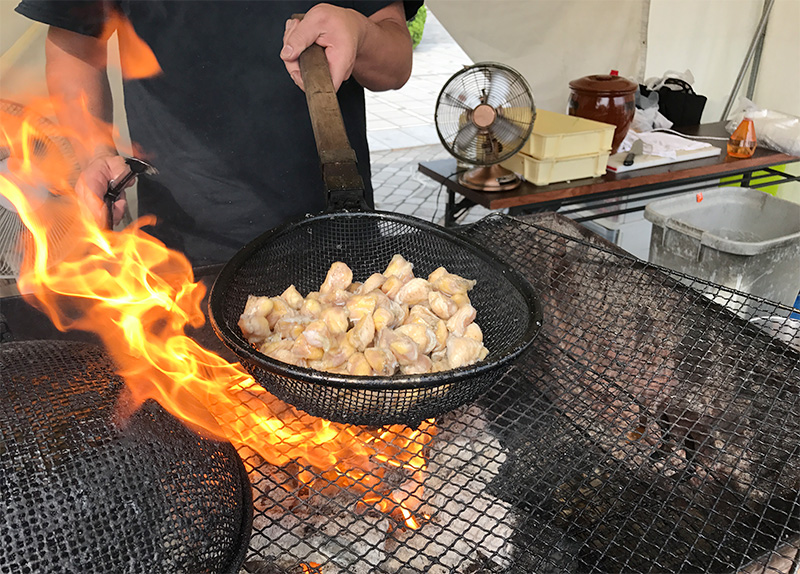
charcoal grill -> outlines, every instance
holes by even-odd
[[[749,319],[764,316],[788,316],[790,309],[707,284],[636,260],[564,218],[552,214],[519,218],[493,215],[462,231],[499,254],[533,283],[544,304],[542,332],[516,366],[477,401],[436,420],[438,432],[425,447],[429,458],[421,511],[432,516],[418,531],[315,487],[286,492],[293,473],[251,460],[256,509],[247,572],[401,573],[676,572],[760,570],[768,563],[784,573],[794,568],[800,540],[800,369],[796,339],[774,337]]]
[[[646,264],[625,254],[567,219],[551,214],[515,218],[496,214],[460,231],[501,256],[532,283],[542,299],[544,322],[540,335],[510,371],[475,401],[439,418],[424,450],[428,459],[417,531],[359,502],[359,497],[332,488],[330,476],[302,485],[296,478],[301,471],[314,472],[295,463],[279,469],[242,450],[253,486],[254,514],[252,537],[242,573],[262,574],[394,572],[398,573],[677,572],[797,572],[800,543],[800,340],[788,317],[791,309]],[[410,478],[402,470],[387,472],[383,488],[394,488]],[[768,330],[761,317],[771,317]]]

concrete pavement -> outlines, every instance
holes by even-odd
[[[410,215],[441,224],[443,220],[446,192],[443,187],[419,172],[417,166],[418,162],[451,157],[440,141],[435,128],[435,106],[439,93],[450,77],[464,67],[473,63],[429,10],[422,39],[415,51],[411,78],[401,90],[376,93],[366,92],[368,137],[371,153],[372,178],[376,209]],[[467,223],[482,218],[488,211],[480,207],[473,207],[460,222]]]

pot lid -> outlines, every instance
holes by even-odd
[[[570,88],[574,90],[602,94],[630,93],[636,90],[637,84],[625,78],[615,75],[590,75],[569,82]]]

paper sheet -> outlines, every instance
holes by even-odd
[[[677,159],[679,155],[678,152],[682,152],[706,149],[711,145],[701,141],[696,141],[673,134],[660,132],[637,132],[629,131],[619,148],[617,152],[627,152],[631,147],[632,143],[638,139],[642,140],[643,144],[643,155],[656,156],[671,159]]]

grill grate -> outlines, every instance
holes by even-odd
[[[501,380],[475,402],[437,419],[435,436],[426,437],[427,466],[422,510],[432,516],[419,530],[404,529],[394,519],[359,506],[357,498],[332,487],[328,477],[301,487],[294,478],[301,469],[261,464],[257,456],[242,452],[254,483],[255,511],[253,537],[244,571],[259,574],[291,572],[389,572],[414,573],[736,571],[748,566],[753,572],[782,555],[781,571],[792,570],[800,539],[800,403],[800,340],[787,308],[668,271],[627,256],[564,218],[552,214],[519,218],[493,215],[462,231],[502,256],[533,283],[544,304],[544,326],[531,348]],[[397,470],[396,485],[409,478]],[[762,317],[779,317],[766,325]]]
[[[192,574],[236,572],[242,562],[251,520],[251,498],[242,464],[231,444],[204,438],[188,429],[151,400],[129,417],[122,417],[117,405],[130,405],[125,399],[117,403],[124,385],[102,346],[60,341],[25,341],[0,344],[0,517],[0,574],[57,572],[95,574],[125,574],[150,571]]]

